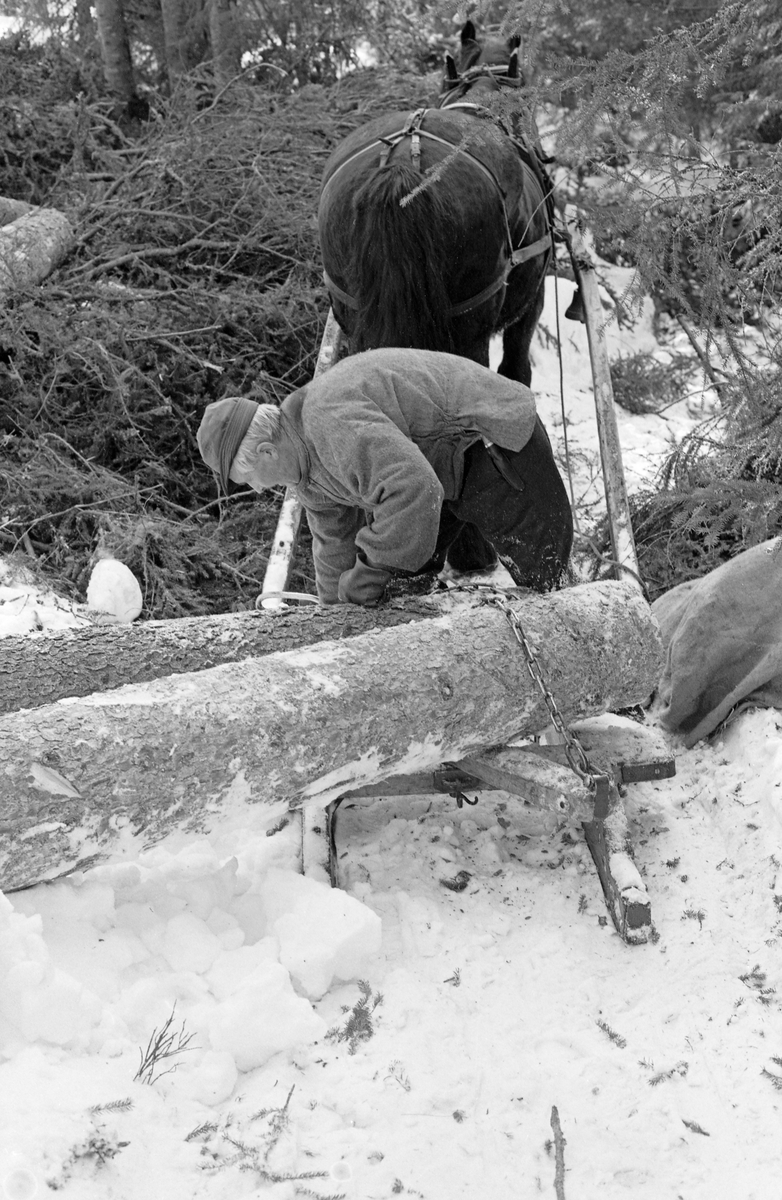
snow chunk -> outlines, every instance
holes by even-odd
[[[274,937],[265,938],[250,946],[242,946],[235,949],[223,951],[217,958],[207,974],[207,981],[213,994],[218,1000],[222,1000],[240,990],[246,980],[262,963],[278,961],[279,945]]]
[[[169,919],[161,941],[160,950],[174,971],[187,971],[201,975],[209,969],[222,950],[222,943],[209,929],[203,920],[188,912],[183,912]]]
[[[364,974],[373,955],[379,951],[381,942],[381,921],[377,914],[345,892],[333,889],[323,883],[289,872],[269,870],[260,890],[269,932],[278,937],[280,948],[280,961],[303,991],[310,997],[318,998],[325,994],[334,979],[347,982]]]
[[[260,964],[244,981],[239,989],[220,1003],[208,1019],[209,1036],[213,1050],[231,1053],[239,1071],[250,1071],[261,1066],[275,1054],[317,1039],[325,1035],[327,1027],[322,1018],[316,1014],[309,1003],[294,992],[287,970],[278,963],[269,961]]]
[[[88,585],[86,597],[88,609],[97,614],[107,623],[130,623],[138,617],[143,607],[143,597],[140,586],[135,576],[125,564],[114,558],[106,558],[98,561],[92,571]]]
[[[202,1054],[194,1065],[188,1064],[178,1071],[176,1080],[177,1090],[183,1092],[192,1099],[209,1106],[216,1106],[229,1099],[233,1092],[238,1078],[238,1070],[233,1056],[228,1050],[210,1050]]]

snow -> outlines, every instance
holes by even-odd
[[[338,821],[340,891],[298,874],[299,824],[251,812],[243,802],[246,784],[237,774],[232,814],[209,838],[173,837],[143,854],[130,844],[125,859],[0,898],[0,1198],[28,1200],[57,1190],[67,1200],[226,1200],[312,1196],[381,1200],[397,1195],[450,1200],[555,1196],[552,1109],[556,1105],[564,1136],[565,1195],[583,1200],[607,1197],[768,1200],[778,1190],[782,1096],[782,713],[748,709],[711,742],[677,750],[676,778],[628,787],[626,803],[638,870],[651,896],[657,940],[629,948],[613,930],[580,825],[584,813],[546,811],[500,792],[482,792],[479,805],[459,808],[446,796],[387,798],[342,805]],[[601,507],[584,329],[564,322],[567,430],[582,513]],[[711,401],[705,390],[693,408],[684,400],[661,416],[618,415],[630,487],[649,480],[662,455]],[[24,634],[85,621],[83,610],[0,572],[0,634]],[[535,346],[534,381],[543,417],[562,451],[557,357],[542,336]],[[611,355],[645,348],[662,357],[644,308],[634,329],[606,325]],[[142,1068],[151,1040],[167,1036],[174,1055]],[[40,783],[52,796],[71,786],[52,769]],[[616,867],[627,887],[638,881],[629,859]],[[615,272],[611,291],[620,296],[631,280]],[[552,291],[543,322],[556,326]],[[567,285],[560,287],[560,310],[571,299]]]
[[[143,605],[143,595],[138,581],[135,576],[125,564],[115,558],[105,557],[94,564],[88,584],[86,595],[88,609],[100,620],[106,623],[121,624],[131,623],[140,615]]]

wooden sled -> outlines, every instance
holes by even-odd
[[[564,817],[583,814],[582,829],[597,869],[609,913],[619,934],[627,944],[646,943],[652,931],[651,904],[644,882],[635,864],[622,800],[627,787],[635,783],[668,778],[675,774],[675,763],[662,736],[642,726],[600,725],[586,720],[572,727],[596,772],[596,787],[590,789],[568,766],[564,745],[533,743],[490,750],[428,772],[389,778],[383,783],[348,791],[323,810],[301,809],[301,870],[305,875],[326,875],[333,887],[340,887],[337,829],[340,806],[344,803],[409,795],[451,794],[460,808],[469,793],[498,789]]]

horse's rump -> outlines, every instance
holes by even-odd
[[[543,188],[514,143],[491,118],[480,117],[473,111],[431,109],[419,119],[420,137],[400,136],[413,114],[391,113],[355,131],[332,156],[325,170],[318,215],[324,264],[338,316],[358,349],[381,345],[411,345],[466,353],[465,343],[486,340],[498,321],[512,249],[540,240],[549,229]],[[526,263],[512,273],[530,270]],[[546,260],[538,256],[537,271]]]

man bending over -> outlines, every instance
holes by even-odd
[[[394,572],[413,574],[441,568],[458,535],[470,532],[479,551],[473,567],[485,565],[485,541],[492,545],[518,585],[544,592],[559,585],[572,545],[572,517],[567,495],[530,390],[465,358],[433,351],[387,348],[349,356],[305,386],[291,393],[279,407],[242,398],[226,398],[207,405],[198,433],[199,450],[227,492],[229,480],[259,491],[277,485],[293,485],[306,512],[312,535],[317,589],[321,603],[375,604]],[[463,554],[459,569],[471,569]]]

